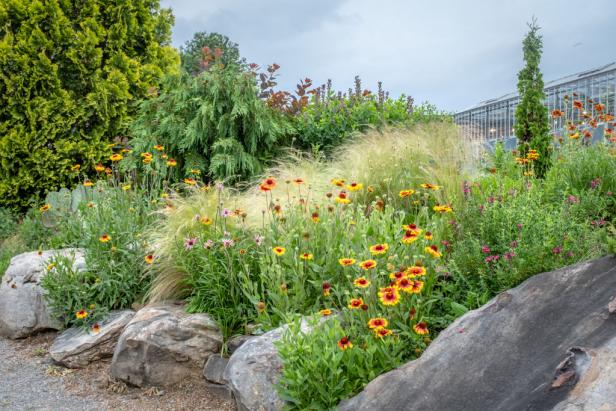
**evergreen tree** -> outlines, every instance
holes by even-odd
[[[551,157],[551,138],[549,132],[550,128],[547,109],[544,104],[544,84],[539,66],[542,52],[542,36],[538,34],[540,28],[537,24],[535,19],[528,25],[530,29],[523,42],[523,51],[525,66],[518,74],[518,88],[520,100],[515,113],[515,134],[518,139],[518,146],[521,157],[525,157],[530,149],[535,149],[539,155],[538,159],[534,160],[534,171],[537,177],[542,178],[550,166]]]
[[[108,144],[114,137],[124,135],[127,125],[137,108],[135,102],[155,91],[162,73],[179,70],[178,52],[169,45],[173,18],[170,10],[160,9],[159,0],[0,0],[0,206],[22,209],[34,203],[48,191],[77,182],[78,174],[71,171],[73,165],[80,164],[82,173],[91,172],[94,165],[109,155]]]
[[[188,41],[180,48],[182,69],[188,73],[193,75],[197,75],[206,69],[204,66],[204,48],[208,47],[212,54],[216,48],[220,49],[222,53],[219,60],[227,67],[232,66],[241,69],[245,67],[245,59],[240,58],[239,45],[233,42],[226,36],[216,33],[196,32],[192,39]]]
[[[221,57],[214,56],[206,70],[197,76],[184,72],[166,78],[160,95],[141,104],[139,114],[131,126],[133,156],[138,159],[141,152],[155,152],[154,146],[159,144],[164,146],[166,154],[177,161],[177,167],[158,166],[156,161],[150,164],[160,176],[175,178],[188,177],[193,169],[201,170],[209,179],[217,179],[232,182],[250,177],[262,171],[288,137],[294,130],[284,113],[271,109],[264,100],[260,99],[255,74],[247,71],[242,71],[220,63]],[[179,171],[181,175],[168,175]]]

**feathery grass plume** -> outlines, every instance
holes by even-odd
[[[354,201],[367,206],[378,197],[389,203],[396,204],[410,199],[401,199],[398,194],[400,190],[419,187],[421,183],[430,183],[444,187],[432,193],[441,204],[451,203],[455,209],[462,197],[463,170],[468,158],[465,145],[459,137],[456,126],[450,123],[428,123],[400,129],[386,129],[382,131],[371,131],[352,140],[337,149],[330,161],[294,151],[289,151],[286,157],[265,173],[265,177],[273,177],[280,183],[272,193],[272,198],[288,199],[299,198],[299,188],[292,184],[293,179],[302,178],[306,183],[301,186],[302,196],[309,203],[308,207],[325,203],[326,193],[340,191],[329,182],[334,178],[344,178],[349,183],[355,181],[363,185],[362,189],[353,193]],[[259,191],[259,184],[255,183],[240,191],[225,188],[223,192],[215,191],[197,191],[189,197],[173,199],[173,206],[165,211],[166,219],[148,234],[159,259],[159,264],[152,268],[153,282],[148,294],[150,301],[159,301],[183,296],[183,281],[185,273],[174,264],[178,241],[182,241],[187,231],[199,223],[195,215],[215,217],[222,200],[224,207],[241,209],[247,214],[242,223],[251,229],[266,229],[269,223],[266,202],[263,193]]]

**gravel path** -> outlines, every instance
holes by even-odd
[[[88,404],[84,399],[68,393],[60,379],[49,376],[46,372],[46,366],[42,363],[46,360],[34,359],[30,361],[16,352],[16,344],[0,337],[0,410],[104,410]]]
[[[115,410],[124,411],[150,411],[183,410],[234,411],[235,407],[232,401],[217,396],[209,391],[203,379],[188,380],[177,386],[162,390],[132,388],[110,380],[107,373],[109,362],[99,361],[81,370],[71,370],[54,365],[47,351],[56,333],[48,333],[24,340],[12,341],[0,337],[0,411],[10,410],[91,411]]]

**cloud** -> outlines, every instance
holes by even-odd
[[[447,110],[460,110],[482,100],[515,91],[517,74],[522,65],[521,41],[527,29],[526,24],[533,15],[537,17],[544,36],[544,53],[542,64],[546,81],[616,60],[616,44],[612,41],[616,11],[612,0],[591,0],[584,3],[584,10],[580,13],[580,3],[569,0],[510,0],[505,2],[484,0],[442,0],[438,1],[400,0],[381,1],[367,0],[314,0],[308,3],[289,0],[262,0],[258,2],[234,0],[162,0],[163,6],[172,8],[177,18],[173,36],[175,45],[179,46],[197,31],[220,32],[239,44],[241,53],[249,61],[264,65],[275,62],[281,65],[280,87],[292,89],[299,78],[308,77],[320,84],[331,78],[336,89],[345,90],[353,85],[354,75],[360,75],[366,88],[375,89],[379,79],[393,95],[410,94],[418,101],[428,100]]]

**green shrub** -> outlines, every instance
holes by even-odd
[[[334,92],[331,87],[331,83],[310,90],[312,83],[307,78],[298,86],[297,97],[285,100],[287,105],[273,104],[274,107],[282,108],[293,115],[293,123],[296,130],[293,145],[299,148],[313,150],[321,149],[330,154],[331,149],[341,145],[353,135],[374,128],[381,129],[387,126],[405,127],[419,122],[440,121],[449,121],[449,116],[427,102],[415,107],[412,98],[403,95],[396,99],[390,98],[388,93],[383,91],[379,81],[377,93],[373,93],[368,90],[362,90],[361,80],[356,76],[354,90],[349,89],[348,93]],[[280,93],[273,93],[269,100],[275,100]],[[301,99],[307,93],[313,93],[312,98]]]
[[[76,174],[70,172],[73,165],[78,164],[88,173],[105,155],[105,145],[114,137],[125,134],[127,122],[135,112],[134,101],[147,96],[164,72],[177,70],[178,55],[169,45],[173,17],[168,10],[161,10],[158,1],[115,1],[91,0],[76,2],[53,0],[48,1],[13,0],[0,3],[0,206],[25,209],[44,197],[45,193],[76,182]]]
[[[287,120],[280,114],[269,109],[264,102],[258,98],[255,78],[251,73],[239,71],[232,67],[224,67],[217,60],[199,76],[184,74],[167,78],[161,94],[156,98],[141,103],[139,115],[132,126],[133,143],[136,156],[145,152],[153,152],[156,144],[163,145],[169,158],[175,159],[178,163],[175,179],[190,175],[191,170],[198,170],[212,179],[238,180],[247,178],[262,171],[266,163],[273,158],[283,139],[291,130]],[[170,169],[163,167],[155,169],[164,176]]]

